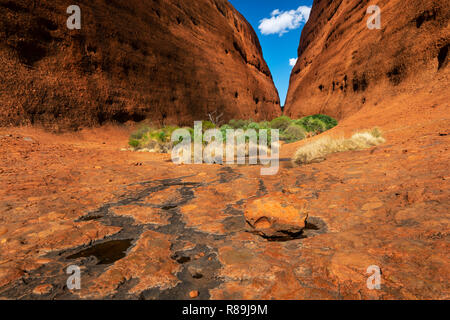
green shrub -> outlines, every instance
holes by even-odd
[[[141,145],[140,144],[139,140],[138,140],[131,138],[130,137],[129,144],[130,146],[136,149],[137,148]]]
[[[194,141],[194,136],[195,130],[193,128],[189,127],[184,127],[186,128],[182,128],[188,130],[190,134],[191,138],[191,141]]]
[[[308,132],[312,132],[321,133],[331,129],[336,126],[337,126],[338,122],[334,119],[328,116],[319,114],[317,115],[310,116],[297,120],[295,120],[294,123],[301,126]]]
[[[229,123],[218,128],[221,132],[223,136],[224,142],[226,142],[226,134],[228,129],[256,130],[259,142],[260,140],[261,130],[267,130],[267,141],[270,145],[272,139],[271,134],[271,129],[276,129],[280,130],[280,139],[285,142],[289,143],[301,140],[305,138],[306,132],[323,132],[337,125],[337,121],[330,117],[323,115],[316,115],[297,120],[292,120],[286,116],[282,116],[271,121],[254,122],[251,120],[231,120]],[[129,145],[135,149],[146,149],[166,152],[179,142],[172,143],[171,139],[173,132],[179,128],[175,126],[168,126],[157,129],[152,128],[151,125],[146,125],[133,132],[130,137]],[[216,129],[216,125],[210,121],[202,121],[203,131],[198,138],[202,138],[202,136],[207,130]],[[187,127],[183,129],[189,130],[191,137],[193,143],[195,139],[194,128]],[[380,134],[375,129],[373,136]]]
[[[229,125],[225,124],[227,125],[224,125],[221,127],[220,128],[221,131],[225,131],[228,130],[233,129],[233,127]]]
[[[261,128],[259,123],[254,122],[250,122],[247,126],[247,130],[248,129],[260,130]]]
[[[133,133],[131,135],[131,139],[135,139],[138,140],[142,139],[142,137],[150,131],[151,131],[151,128],[147,126],[144,126],[140,128]]]
[[[175,126],[168,126],[164,128],[165,138],[165,142],[171,142],[172,136],[172,135],[176,130],[180,129],[179,127]]]
[[[280,140],[287,142],[285,143],[290,143],[298,141],[305,139],[306,135],[306,133],[303,127],[295,124],[291,124],[283,133],[280,137]]]
[[[271,121],[271,128],[273,129],[277,129],[281,131],[285,131],[290,125],[292,121],[288,116],[281,116]]]
[[[234,119],[229,121],[229,125],[233,128],[231,129],[246,129],[250,122],[252,121],[246,120],[236,120]]]
[[[225,143],[227,140],[227,130],[229,130],[233,129],[233,127],[229,125],[223,125],[221,128],[220,126],[220,130],[222,134],[223,140]]]
[[[203,120],[202,125],[203,132],[207,132],[205,131],[212,129],[216,129],[216,125],[210,121],[204,121]]]
[[[271,125],[270,122],[266,121],[263,121],[258,124],[260,129],[271,129]]]

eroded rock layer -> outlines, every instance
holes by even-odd
[[[292,73],[285,111],[290,116],[295,117],[321,113],[343,119],[353,114],[365,106],[374,109],[382,102],[391,99],[402,92],[410,92],[411,99],[414,99],[415,88],[426,86],[430,89],[434,83],[448,81],[448,51],[450,40],[449,17],[450,0],[377,1],[361,0],[315,0],[310,18],[303,31],[298,51],[299,59]],[[367,8],[375,3],[381,8],[381,30],[367,28],[367,21],[371,15],[367,14]],[[447,93],[443,92],[430,92],[430,97]]]
[[[192,125],[192,121],[208,118],[208,114],[216,111],[215,116],[222,114],[221,121],[235,118],[270,119],[280,114],[279,98],[256,35],[249,23],[225,0],[203,0],[195,1],[173,0],[143,1],[137,0],[123,1],[77,0],[81,10],[81,30],[69,30],[65,24],[69,15],[65,12],[72,3],[68,1],[19,0],[15,1],[0,0],[0,62],[2,71],[0,75],[0,125],[41,124],[53,128],[62,128],[101,124],[111,120],[123,123],[131,120],[138,121],[148,118],[162,124]]]

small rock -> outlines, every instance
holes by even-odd
[[[2,226],[0,228],[0,236],[1,236],[7,233],[8,231],[8,229],[6,227]]]
[[[194,290],[189,293],[189,297],[193,299],[198,297],[199,295],[199,291],[195,290]]]
[[[381,202],[373,202],[369,203],[366,203],[366,204],[362,206],[362,210],[367,211],[377,209],[383,206],[384,204]]]
[[[33,140],[32,139],[28,137],[24,137],[23,140],[27,142],[33,142]]]
[[[44,285],[40,285],[34,288],[33,293],[33,294],[38,295],[46,295],[50,294],[53,288],[53,286],[49,284],[42,284]]]
[[[43,259],[38,259],[37,258],[36,263],[41,265],[50,263],[51,262],[53,261],[50,259],[45,259],[41,258]]]

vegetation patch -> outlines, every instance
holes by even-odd
[[[300,147],[295,154],[293,161],[296,165],[308,164],[325,160],[328,155],[339,152],[362,150],[366,149],[385,143],[385,140],[382,135],[381,131],[377,128],[370,131],[355,133],[352,137],[347,139],[343,138],[337,138],[325,137]]]
[[[234,130],[242,129],[244,132],[253,129],[257,134],[257,140],[260,141],[260,134],[261,130],[267,130],[267,142],[271,144],[271,129],[279,129],[279,139],[287,143],[293,143],[326,131],[337,125],[337,121],[330,117],[323,115],[316,115],[298,119],[291,119],[285,115],[270,121],[255,122],[251,120],[234,119],[223,125],[219,126],[210,121],[202,121],[203,134],[210,129],[220,129],[225,143],[227,139],[227,130],[233,129]],[[173,126],[166,126],[162,128],[158,128],[150,125],[143,125],[130,136],[129,145],[134,151],[164,153],[169,153],[176,143],[171,142],[172,133],[181,127]],[[184,127],[190,132],[192,141],[194,140],[194,129],[189,127]]]

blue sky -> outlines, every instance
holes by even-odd
[[[297,53],[301,32],[305,23],[305,19],[309,17],[307,7],[311,8],[313,0],[285,0],[281,1],[271,0],[229,0],[233,5],[251,24],[258,35],[263,51],[264,57],[268,64],[273,76],[275,84],[279,92],[281,101],[281,105],[284,105],[289,83],[290,74],[292,70],[290,63],[290,59],[297,58]]]

